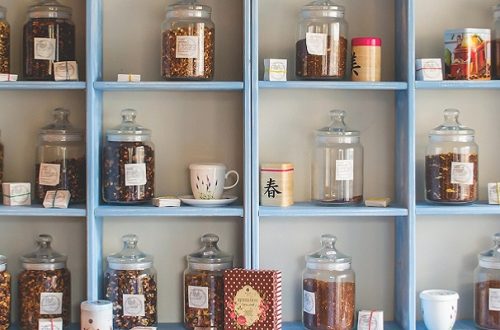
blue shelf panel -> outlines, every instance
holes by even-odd
[[[282,329],[285,330],[303,330],[305,329],[302,323],[303,322],[284,322],[283,325]],[[384,330],[402,330],[402,329],[396,322],[392,321],[385,321],[384,324]]]
[[[259,206],[259,216],[264,217],[297,217],[320,216],[324,217],[333,216],[408,216],[408,209],[395,205],[385,208],[380,207],[352,206],[320,206],[316,205],[311,202],[298,202],[293,205],[288,207]]]
[[[416,81],[415,84],[416,89],[500,89],[500,80],[490,80],[492,81],[484,80],[469,81],[465,80],[445,80],[443,81]]]
[[[0,205],[0,216],[24,216],[47,217],[86,217],[86,212],[85,205],[73,205],[66,209],[50,208],[45,208],[39,204],[36,204],[28,206],[10,206]]]
[[[0,91],[3,90],[82,90],[86,89],[86,82],[79,82],[75,81],[67,82],[43,81],[17,81],[15,82],[0,82]]]
[[[243,207],[240,205],[233,205],[221,207],[208,207],[206,208],[181,205],[181,207],[157,207],[149,205],[125,206],[115,205],[101,205],[95,211],[95,216],[102,217],[138,217],[191,217],[243,217]]]
[[[408,86],[406,82],[363,82],[341,81],[291,81],[281,82],[259,81],[259,88],[264,89],[331,89],[354,90],[406,90]]]
[[[461,205],[441,205],[433,204],[422,202],[417,203],[416,208],[416,215],[434,215],[439,216],[462,215],[500,215],[500,205],[490,205],[485,201],[481,201],[475,204]]]
[[[244,86],[243,82],[237,81],[210,81],[206,82],[194,81],[169,81],[161,82],[163,81],[133,82],[122,82],[102,81],[94,82],[94,88],[98,90],[109,91],[243,91]]]
[[[478,329],[474,326],[474,322],[471,320],[457,320],[453,326],[453,330],[474,330]],[[416,330],[427,330],[423,321],[417,321],[416,326]]]

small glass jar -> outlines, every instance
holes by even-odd
[[[54,74],[53,63],[63,61],[75,61],[75,27],[71,19],[72,15],[72,8],[62,5],[56,0],[37,0],[35,4],[29,7],[28,12],[28,21],[24,24],[23,43],[24,47],[23,52],[24,63],[23,68],[23,75],[25,80],[54,80]]]
[[[301,79],[322,80],[339,80],[344,79],[346,71],[347,45],[347,23],[344,19],[344,7],[336,4],[329,0],[316,0],[303,7],[300,14],[299,27],[299,36],[296,45],[296,76]]]
[[[201,239],[203,246],[201,250],[187,256],[188,266],[184,273],[184,324],[187,329],[199,329],[224,330],[224,289],[223,274],[224,270],[229,269],[233,267],[233,256],[224,253],[218,248],[217,244],[219,237],[214,234],[204,234]]]
[[[19,315],[21,328],[25,330],[39,329],[39,319],[62,318],[64,326],[68,326],[71,320],[71,278],[69,270],[66,267],[67,257],[55,251],[51,248],[52,236],[41,233],[36,240],[38,246],[37,250],[21,257],[23,271],[19,274],[18,281],[18,299],[20,308]]]
[[[103,158],[103,200],[108,203],[121,204],[129,204],[144,203],[152,200],[154,196],[155,168],[154,146],[151,140],[151,130],[144,128],[135,122],[136,115],[136,111],[132,109],[126,109],[121,111],[122,123],[116,127],[107,131],[107,140],[104,147]]]
[[[430,131],[429,136],[429,143],[426,150],[425,171],[426,200],[430,202],[449,204],[463,204],[475,202],[478,198],[478,146],[475,142],[474,137],[475,133],[473,129],[461,125],[458,120],[459,114],[459,110],[453,109],[446,109],[444,112],[444,123]]]
[[[310,255],[306,256],[306,268],[303,274],[303,323],[305,328],[313,330],[325,330],[352,329],[354,326],[355,310],[355,274],[351,267],[351,257],[344,255],[335,249],[336,236],[326,234],[321,236],[321,242],[322,248],[318,251]]]
[[[0,5],[0,73],[6,74],[10,73],[10,26],[6,18],[7,9]]]
[[[124,245],[121,251],[107,257],[107,262],[108,266],[104,278],[105,298],[113,303],[113,327],[116,329],[130,329],[137,326],[152,326],[157,323],[157,277],[155,268],[153,266],[153,257],[144,253],[137,248],[138,236],[130,234],[122,237]]]
[[[363,148],[360,142],[360,132],[351,129],[347,127],[344,121],[345,111],[337,110],[330,111],[331,121],[329,126],[317,130],[316,135],[315,153],[313,163],[313,180],[312,189],[313,201],[321,205],[340,205],[357,204],[363,201]]]
[[[72,125],[69,120],[70,111],[66,109],[58,108],[53,111],[53,122],[40,130],[37,151],[37,156],[35,172],[35,196],[40,203],[43,203],[47,191],[58,190],[67,190],[71,193],[70,203],[83,203],[86,199],[86,170],[85,147],[83,136],[83,132]]]
[[[495,245],[492,249],[482,252],[478,256],[479,265],[474,272],[474,320],[477,327],[484,329],[500,329],[500,301],[499,297],[500,289],[500,233],[497,233],[492,237]]]
[[[6,271],[7,265],[7,260],[5,256],[0,255],[0,329],[8,329],[10,325],[11,298],[11,275]]]
[[[500,78],[500,4],[497,4],[493,9],[493,14],[494,18],[493,25],[491,32],[492,33],[491,38],[491,55],[492,79],[499,80]]]
[[[183,0],[167,7],[166,18],[162,25],[162,49],[161,72],[162,77],[168,80],[212,80],[214,75],[215,41],[215,26],[211,19],[211,9],[209,6],[198,4],[196,0]]]

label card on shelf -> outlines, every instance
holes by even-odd
[[[78,65],[76,61],[66,61],[62,62],[54,62],[54,80],[57,81],[77,81],[78,79]]]
[[[43,206],[46,208],[68,208],[69,203],[71,195],[69,191],[67,190],[56,190],[52,191],[47,191],[43,202]]]
[[[31,205],[31,183],[2,183],[3,197],[3,204],[9,206],[14,206]]]
[[[141,75],[137,74],[118,74],[117,77],[117,82],[140,82],[141,80]]]

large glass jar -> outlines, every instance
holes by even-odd
[[[184,323],[186,328],[191,329],[199,329],[224,330],[224,292],[223,273],[225,269],[229,269],[233,267],[233,256],[224,253],[218,248],[217,244],[219,237],[214,234],[204,234],[201,239],[203,246],[201,250],[187,256],[188,266],[184,273]]]
[[[157,323],[157,292],[156,271],[153,265],[153,257],[144,253],[137,248],[138,236],[130,234],[122,237],[124,245],[121,251],[107,257],[107,268],[104,279],[105,295],[106,299],[113,303],[113,327],[116,329],[130,329],[137,326],[152,326]]]
[[[56,190],[67,190],[71,193],[70,203],[81,203],[85,201],[86,197],[86,170],[85,147],[83,136],[83,132],[72,125],[69,120],[70,111],[66,109],[58,108],[53,111],[54,119],[52,123],[45,126],[40,130],[38,142],[35,175],[35,195],[38,201],[42,203],[45,197],[47,191]]]
[[[55,251],[51,248],[52,236],[41,233],[36,240],[38,246],[37,250],[21,257],[23,271],[19,274],[18,281],[18,292],[20,325],[22,329],[27,330],[39,329],[39,319],[62,318],[64,326],[68,326],[71,320],[71,278],[70,273],[66,266],[67,257]]]
[[[327,127],[317,130],[316,135],[315,153],[313,163],[313,180],[312,189],[313,201],[322,205],[337,205],[356,204],[361,202],[363,198],[363,149],[360,143],[360,132],[351,129],[347,127],[344,121],[345,112],[340,110],[330,110],[331,122]]]
[[[497,4],[493,9],[493,13],[494,19],[493,26],[491,32],[491,62],[492,71],[491,69],[492,79],[500,80],[500,4]]]
[[[491,249],[480,253],[478,256],[479,263],[474,272],[474,318],[476,326],[483,329],[500,329],[500,233],[496,233],[493,237],[495,246]]]
[[[296,77],[303,79],[309,79],[316,80],[320,79],[331,80],[339,80],[345,77],[346,69],[347,47],[347,24],[344,18],[344,7],[336,4],[329,0],[316,0],[304,6],[301,10],[299,24],[299,36],[296,45]]]
[[[196,0],[183,0],[167,7],[166,18],[162,25],[162,49],[161,72],[162,77],[168,80],[212,80],[214,75],[215,39],[215,29],[214,24],[211,19],[211,9],[209,6],[198,4]]]
[[[303,324],[307,329],[318,330],[325,330],[352,329],[354,325],[355,311],[355,274],[351,267],[351,258],[336,250],[335,245],[336,237],[332,235],[326,234],[321,236],[321,242],[322,248],[318,251],[310,255],[306,256],[306,268],[303,274]]]
[[[7,260],[5,256],[0,255],[0,329],[8,329],[10,325],[11,298],[11,275],[6,271],[7,265]]]
[[[429,143],[426,150],[425,167],[425,180],[426,200],[430,202],[450,204],[461,204],[475,202],[478,198],[478,147],[474,140],[474,130],[461,125],[458,120],[459,115],[459,111],[455,109],[446,109],[444,112],[444,123],[430,131],[429,136]]]
[[[23,69],[23,75],[25,80],[54,80],[54,76],[53,63],[61,61],[75,61],[75,28],[71,19],[72,13],[72,8],[62,5],[56,0],[37,0],[35,4],[29,7],[28,12],[28,21],[24,24],[23,43],[23,56],[24,60]]]
[[[105,202],[110,203],[131,204],[151,201],[154,196],[155,162],[154,151],[154,146],[151,140],[151,130],[144,128],[135,122],[136,115],[136,111],[132,109],[126,109],[121,111],[122,119],[122,123],[118,126],[107,131],[107,141],[104,147],[103,158],[103,171],[102,175],[103,187],[103,198]]]
[[[10,26],[6,18],[7,9],[0,5],[0,73],[10,73]]]

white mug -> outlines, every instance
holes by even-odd
[[[451,330],[456,320],[457,312],[457,303],[460,296],[455,291],[443,290],[425,290],[420,293],[421,305],[421,310],[426,328],[430,330]]]
[[[235,187],[239,181],[239,174],[234,170],[226,172],[226,167],[224,164],[216,163],[206,163],[202,164],[193,164],[189,165],[192,191],[195,199],[202,199],[206,200],[215,199],[221,199],[224,191]],[[235,183],[229,186],[225,186],[225,180],[232,174],[236,175],[236,179]]]

